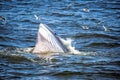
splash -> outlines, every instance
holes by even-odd
[[[67,39],[60,38],[60,39],[67,48],[68,48],[69,52],[65,53],[42,53],[36,54],[34,53],[33,55],[32,51],[34,48],[35,47],[21,48],[11,48],[13,47],[9,48],[6,48],[2,50],[0,50],[0,55],[2,55],[8,57],[10,56],[12,60],[13,59],[19,59],[20,57],[20,60],[25,61],[27,60],[33,62],[37,63],[41,63],[52,62],[52,60],[55,60],[60,57],[60,55],[64,56],[75,55],[73,54],[80,55],[90,55],[94,53],[92,52],[93,53],[89,52],[82,52],[78,50],[76,50],[74,46],[72,46],[74,40],[70,38],[65,38]]]
[[[91,55],[96,55],[98,53],[94,52],[89,52],[91,51],[87,52],[76,50],[74,46],[72,46],[74,40],[71,38],[65,38],[67,39],[60,38],[60,39],[67,48],[69,51],[67,54],[69,55],[70,54],[82,55],[80,56],[84,55],[82,56]]]
[[[67,38],[66,40],[62,38],[60,38],[64,45],[68,48],[69,52],[69,53],[76,54],[81,54],[81,53],[78,49],[77,51],[73,45],[72,47],[72,43],[74,40],[70,38]]]

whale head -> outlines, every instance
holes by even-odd
[[[62,52],[63,53],[68,52],[68,50],[65,46],[60,39],[61,38],[57,36],[52,30],[53,29],[50,29],[47,25],[43,24],[41,24],[40,23],[38,32],[37,41],[35,47],[33,51],[33,53],[50,53],[48,52],[52,53],[57,52]]]

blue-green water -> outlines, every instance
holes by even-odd
[[[0,76],[0,80],[119,80],[120,78],[120,19],[120,0],[0,0],[0,16],[4,17],[7,21],[0,20]],[[37,58],[35,54],[22,52],[23,53],[18,53],[17,48],[25,48],[34,47],[36,40],[37,33],[38,27],[41,22],[46,24],[51,27],[55,33],[63,38],[70,38],[74,40],[72,43],[73,46],[83,54],[68,54],[70,53],[57,55],[50,60],[45,60]],[[34,19],[36,14],[40,19],[38,20]],[[3,53],[3,49],[6,49]]]

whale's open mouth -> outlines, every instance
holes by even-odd
[[[38,33],[37,42],[33,51],[33,53],[39,53],[54,52],[68,52],[68,50],[65,46],[61,41],[57,35],[46,25],[44,24],[40,24],[39,27]]]

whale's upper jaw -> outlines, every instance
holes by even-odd
[[[51,41],[55,39],[56,35],[48,26],[44,24],[40,24],[39,27],[39,32],[37,33],[41,34],[42,38],[43,36],[44,38],[45,39],[51,42]]]
[[[44,24],[40,24],[39,27],[38,33],[37,42],[33,51],[33,53],[39,53],[54,52],[68,52],[68,50],[63,44],[59,38],[48,26]]]

